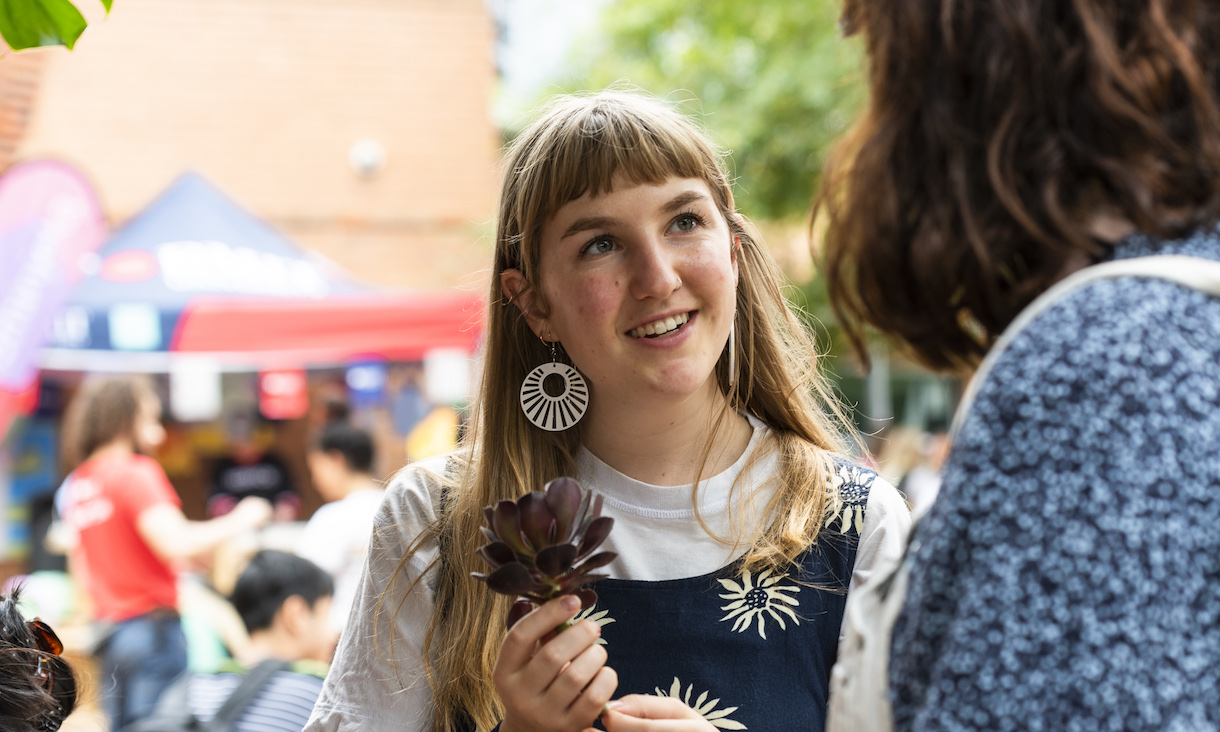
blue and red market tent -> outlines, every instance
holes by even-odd
[[[322,257],[302,251],[269,224],[251,215],[197,174],[184,174],[147,208],[121,228],[101,248],[93,265],[56,319],[40,363],[45,370],[169,371],[174,359],[182,355],[207,356],[229,369],[293,368],[374,359],[414,361],[433,349],[475,350],[483,319],[482,298],[468,292],[409,292],[376,288],[355,280]]]

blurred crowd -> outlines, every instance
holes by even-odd
[[[326,400],[323,419],[313,431],[306,456],[311,482],[325,503],[306,521],[299,521],[301,501],[280,458],[255,444],[250,416],[238,412],[226,421],[234,450],[213,471],[205,520],[187,519],[179,496],[152,455],[164,439],[161,401],[151,379],[126,375],[88,377],[65,412],[62,434],[68,477],[56,492],[42,550],[66,555],[66,573],[40,572],[11,579],[5,587],[12,612],[21,605],[54,620],[80,673],[90,678],[75,703],[105,712],[93,718],[113,730],[174,729],[225,714],[255,730],[301,730],[310,712],[350,609],[383,487],[374,473],[376,451],[372,434],[352,422],[347,404],[336,398]],[[67,665],[56,660],[59,678],[74,678]],[[74,704],[59,702],[54,713],[67,716]],[[242,704],[224,706],[230,697]]]

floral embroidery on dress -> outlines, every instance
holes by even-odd
[[[781,584],[786,575],[773,575],[772,570],[768,569],[759,574],[756,583],[749,570],[743,571],[740,583],[727,579],[718,579],[719,583],[730,592],[718,596],[731,602],[719,609],[729,611],[720,621],[736,618],[733,628],[735,632],[743,632],[750,627],[756,617],[759,636],[766,640],[765,622],[768,615],[778,623],[781,630],[787,630],[781,613],[788,616],[795,625],[799,625],[799,618],[791,608],[800,605],[796,598],[783,593],[799,593],[800,587],[794,584]]]
[[[613,618],[608,616],[609,609],[596,612],[596,604],[588,608],[581,611],[572,619],[573,624],[582,620],[592,620],[602,627],[617,621]],[[595,643],[605,645],[606,641],[602,637],[598,637]]]
[[[841,522],[838,530],[842,534],[846,534],[854,527],[856,534],[860,535],[863,531],[864,515],[870,488],[876,476],[873,472],[852,465],[840,464],[832,474],[831,481],[832,492],[831,507],[827,512],[825,527],[830,528],[837,519]]]
[[[679,698],[715,727],[720,729],[737,730],[747,730],[746,726],[727,717],[739,708],[737,707],[728,707],[718,710],[714,709],[720,701],[719,697],[708,701],[709,691],[704,691],[692,703],[693,684],[687,686],[683,695],[681,681],[676,676],[668,692],[662,691],[659,687],[655,687],[655,696]]]

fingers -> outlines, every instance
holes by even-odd
[[[701,730],[703,728],[714,728],[699,713],[677,699],[666,697],[654,697],[648,694],[629,694],[621,699],[617,699],[610,703],[610,712],[602,718],[607,730],[621,732],[630,732],[638,730]],[[684,723],[653,723],[648,720],[682,720]],[[694,721],[699,721],[699,725],[690,725]]]
[[[580,606],[580,600],[573,596],[566,596],[543,604],[516,623],[508,633],[502,646],[499,664],[512,669],[519,669],[525,666],[530,660],[538,643],[559,625],[575,616]]]
[[[607,658],[606,650],[595,642],[601,633],[600,626],[590,621],[582,621],[555,635],[555,627],[575,616],[580,602],[574,598],[562,598],[543,605],[516,623],[507,634],[493,673],[494,682],[506,709],[504,729],[559,732],[583,728],[593,722],[617,689],[617,674],[605,666]],[[569,605],[563,599],[574,600]]]

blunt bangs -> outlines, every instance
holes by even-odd
[[[509,255],[509,265],[531,270],[542,225],[568,203],[587,194],[596,196],[611,190],[617,177],[635,184],[659,184],[672,177],[704,179],[725,214],[731,213],[732,200],[722,162],[724,156],[695,125],[660,101],[637,94],[604,92],[591,96],[563,98],[512,142],[507,161],[509,173],[502,202],[502,245],[526,245],[521,258]]]

